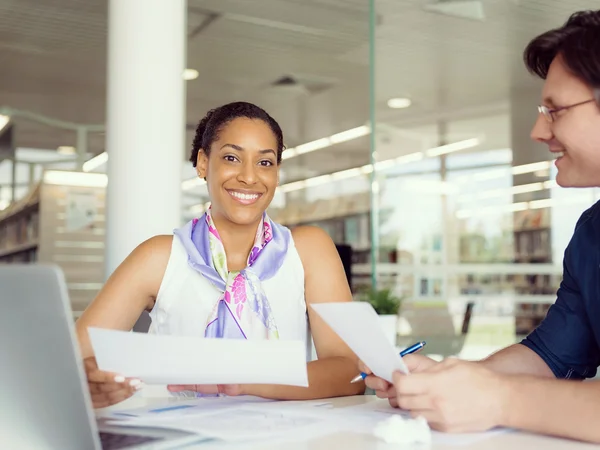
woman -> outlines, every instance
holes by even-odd
[[[307,340],[308,322],[319,360],[308,362],[309,388],[279,385],[168,386],[172,392],[191,390],[204,394],[253,395],[275,399],[310,399],[359,394],[365,386],[348,383],[355,376],[357,360],[354,354],[314,312],[308,305],[320,302],[351,301],[351,294],[342,265],[334,245],[326,233],[315,227],[298,227],[292,231],[271,221],[265,211],[272,200],[279,180],[279,167],[284,146],[282,132],[277,122],[263,110],[252,104],[240,102],[222,106],[209,112],[198,125],[190,159],[200,178],[206,179],[212,207],[204,216],[175,231],[174,236],[156,236],[138,246],[118,268],[76,324],[94,407],[104,407],[124,400],[141,387],[141,380],[127,380],[117,374],[98,371],[87,333],[88,326],[130,330],[144,309],[151,312],[152,322],[150,333],[201,336],[216,338],[277,339]]]

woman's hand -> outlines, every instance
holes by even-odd
[[[138,390],[142,387],[141,381],[136,379],[127,379],[120,375],[99,370],[95,357],[89,357],[84,360],[84,365],[89,388],[94,408],[101,408],[110,406],[125,400],[130,397]]]
[[[243,385],[237,384],[230,384],[226,385],[168,385],[167,389],[171,392],[191,391],[206,395],[223,394],[229,396],[235,396],[244,395]]]

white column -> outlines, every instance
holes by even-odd
[[[181,173],[185,126],[184,122],[185,96],[183,73],[185,61],[186,0],[109,0],[107,130],[106,143],[109,156],[107,169],[108,179],[106,254],[106,271],[107,277],[138,244],[154,235],[171,233],[181,222]]]

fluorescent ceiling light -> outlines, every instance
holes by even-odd
[[[333,180],[339,180],[343,179],[350,178],[364,174],[364,173],[360,167],[356,167],[358,168],[354,168],[337,172],[331,175]]]
[[[330,138],[322,138],[317,140],[306,143],[295,147],[295,152],[298,154],[302,154],[312,152],[332,145]]]
[[[529,202],[529,208],[532,209],[539,209],[551,207],[555,205],[556,203],[556,199],[550,198],[548,199],[544,199],[532,201]]]
[[[59,146],[57,149],[57,153],[58,153],[62,155],[72,155],[76,153],[76,151],[75,147],[71,146]]]
[[[193,80],[198,78],[199,74],[198,70],[192,69],[190,68],[186,68],[183,73],[183,76],[184,80],[189,81]]]
[[[336,144],[344,142],[358,138],[370,134],[370,127],[364,125],[359,127],[358,127],[339,133],[335,134],[330,137],[331,144]]]
[[[106,174],[96,173],[69,172],[67,171],[46,171],[44,174],[44,181],[48,184],[74,186],[97,187],[106,187],[108,178]]]
[[[206,184],[206,181],[198,177],[194,177],[189,179],[182,182],[182,189],[186,191],[191,190],[195,188],[203,185]]]
[[[108,161],[108,155],[105,151],[84,163],[82,168],[84,172],[90,172],[104,164]],[[203,185],[206,184],[205,180],[195,177],[183,181],[181,186],[183,190],[190,190]]]
[[[458,210],[456,213],[456,217],[464,219],[474,216],[476,216],[503,213],[507,213],[519,211],[524,211],[530,209],[537,209],[550,208],[558,206],[572,206],[573,204],[586,203],[590,203],[590,198],[589,193],[581,193],[578,195],[572,195],[567,198],[562,199],[552,198],[537,200],[526,202],[518,202],[506,205],[499,205],[473,209]]]
[[[108,160],[108,155],[105,151],[87,161],[83,164],[82,169],[85,172],[90,172],[95,169],[106,163]]]
[[[513,203],[506,205],[483,207],[476,210],[465,209],[463,210],[458,210],[456,213],[457,218],[465,219],[471,217],[475,215],[483,215],[512,212],[523,211],[528,209],[528,202],[519,202],[517,203]]]
[[[303,180],[299,180],[281,185],[278,189],[280,192],[287,193],[324,184],[328,182],[341,180],[369,174],[373,172],[373,166],[370,164],[358,167],[344,170]],[[454,151],[476,145],[475,141],[480,142],[475,138],[421,152],[417,152],[386,160],[374,163],[376,170],[384,170],[399,165],[420,161],[435,151],[452,149]],[[541,183],[534,183],[530,185],[516,186],[508,189],[512,194],[528,192],[532,192],[536,190],[547,189],[557,186],[554,181],[548,181]],[[525,170],[531,171],[538,170],[538,164],[550,166],[548,161],[531,165],[513,167],[517,172]],[[204,181],[197,178],[193,178],[184,182],[187,183],[183,188],[187,190],[205,183]],[[507,170],[498,170],[488,171],[495,176],[493,177],[507,175]],[[459,217],[467,217],[473,213],[467,210],[463,210],[456,214]],[[443,186],[447,194],[450,192],[448,186]],[[522,204],[521,206],[509,206],[512,208],[523,208]],[[188,209],[197,208],[202,205],[196,205]],[[524,207],[527,210],[527,204],[523,203]],[[499,194],[496,191],[494,195]]]
[[[327,183],[333,180],[333,174],[325,174],[327,175],[323,175],[315,177],[314,177],[304,180],[306,185],[306,187],[312,187]]]
[[[207,202],[203,204],[198,204],[190,207],[189,209],[188,207],[188,212],[195,214],[202,214],[207,211],[210,206],[210,202]]]
[[[302,180],[293,182],[280,186],[281,191],[285,193],[303,189],[306,187],[306,182],[305,180]]]
[[[543,162],[532,163],[519,166],[512,167],[512,174],[517,175],[535,172],[537,171],[549,169],[551,165],[551,161],[541,161]]]
[[[284,160],[289,159],[293,157],[298,156],[298,154],[293,147],[288,149],[286,149],[282,154],[282,160]]]
[[[501,168],[484,171],[473,175],[463,176],[456,179],[456,182],[464,183],[470,180],[483,181],[501,178],[509,174],[516,175],[539,172],[540,170],[547,171],[551,166],[552,161],[541,161],[541,162],[526,164],[518,166]]]
[[[362,173],[365,174],[369,174],[373,172],[373,166],[370,164],[366,165],[365,165],[361,167],[360,168]]]
[[[477,138],[473,138],[445,145],[433,148],[426,151],[426,155],[429,157],[434,157],[443,155],[475,147],[480,144],[480,140]]]
[[[396,109],[401,109],[409,107],[412,103],[410,99],[406,98],[393,98],[389,100],[388,100],[387,104],[389,108]]]
[[[415,152],[417,153],[413,153],[401,156],[394,159],[396,165],[419,161],[425,158],[423,152]]]
[[[367,135],[372,131],[368,125],[363,125],[334,134],[328,137],[321,138],[295,147],[286,149],[282,155],[282,159],[286,160],[302,154],[308,153],[335,145],[341,143],[349,141]]]
[[[373,171],[373,166],[369,164],[360,167],[348,169],[330,174],[320,176],[293,182],[282,185],[279,189],[285,193],[311,187],[333,181],[350,178],[356,176],[368,174]],[[399,165],[420,161],[430,154],[429,152],[442,150],[447,151],[449,147],[451,151],[455,151],[475,145],[478,145],[479,140],[475,138],[428,150],[425,152],[418,152],[405,155],[395,158],[377,162],[375,164],[376,170],[381,171]],[[478,144],[473,144],[475,140]]]
[[[10,119],[10,117],[6,115],[0,115],[0,131],[4,129],[5,126],[9,123]]]
[[[515,195],[540,191],[558,187],[557,182],[553,180],[549,180],[545,182],[538,182],[514,186],[506,188],[493,189],[482,191],[477,194],[468,194],[459,196],[457,201],[461,203],[487,199],[509,195]]]

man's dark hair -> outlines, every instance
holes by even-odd
[[[547,77],[550,66],[555,57],[560,55],[563,59],[566,66],[573,74],[593,89],[600,89],[600,10],[596,11],[583,11],[574,13],[562,27],[545,32],[531,41],[524,52],[524,61],[529,71],[543,79]]]
[[[261,108],[253,104],[245,102],[234,102],[216,108],[209,111],[203,119],[199,122],[193,143],[191,154],[189,159],[195,168],[197,163],[198,154],[201,148],[207,156],[210,154],[210,148],[213,142],[218,139],[218,135],[224,126],[235,119],[242,118],[261,120],[269,126],[275,136],[277,143],[277,164],[281,162],[282,153],[284,149],[283,140],[283,133],[278,123],[265,111]]]

